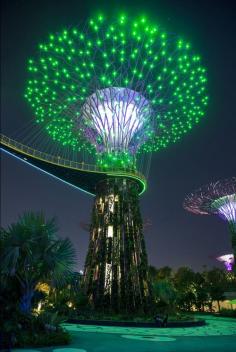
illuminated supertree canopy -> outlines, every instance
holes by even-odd
[[[221,256],[220,256],[216,258],[218,261],[223,262],[227,271],[231,271],[233,270],[234,262],[234,255],[232,254],[226,254]]]
[[[228,179],[210,183],[210,184],[202,187],[196,191],[187,196],[184,202],[184,208],[196,214],[216,214],[220,216],[226,220],[235,224],[236,222],[236,177],[232,177],[231,179]]]
[[[193,51],[190,43],[183,39],[174,35],[169,35],[159,26],[150,22],[144,17],[132,19],[122,15],[112,20],[100,15],[88,21],[83,27],[68,28],[56,34],[50,34],[48,40],[40,44],[38,54],[28,62],[29,77],[25,95],[32,107],[38,123],[43,125],[52,139],[77,151],[86,151],[97,156],[97,163],[102,166],[135,167],[135,158],[139,153],[157,151],[177,141],[204,117],[208,99],[206,88],[206,69],[202,63],[200,56]]]

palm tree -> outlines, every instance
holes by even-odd
[[[2,278],[6,277],[15,277],[19,283],[21,291],[20,306],[21,312],[30,313],[31,309],[31,303],[37,283],[44,281],[51,281],[56,285],[65,284],[66,279],[72,274],[76,256],[72,243],[69,239],[59,239],[56,234],[57,232],[57,226],[54,218],[47,221],[42,213],[36,214],[29,212],[20,217],[17,223],[13,224],[6,230],[2,231],[1,240],[1,259],[2,267],[1,274]]]

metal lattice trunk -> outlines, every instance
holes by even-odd
[[[111,178],[100,182],[97,186],[97,193],[94,204],[92,216],[91,230],[89,247],[85,265],[85,286],[89,299],[95,308],[111,311],[122,312],[138,312],[148,310],[151,299],[150,294],[150,289],[148,281],[148,272],[147,257],[142,229],[142,221],[139,206],[139,199],[137,185],[135,181],[125,178]]]
[[[234,262],[233,269],[235,276],[236,274],[236,226],[235,222],[231,222],[233,221],[229,222],[229,228],[231,236],[231,241],[234,258]]]

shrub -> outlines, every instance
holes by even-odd
[[[221,308],[221,309],[218,315],[225,317],[232,317],[236,318],[236,310],[234,309],[229,309]]]
[[[70,340],[70,336],[68,332],[67,332],[62,329],[60,329],[56,331],[52,331],[48,332],[42,331],[35,333],[33,333],[26,331],[21,332],[19,336],[16,337],[16,347],[27,347],[32,346],[37,347],[63,345],[69,344]]]
[[[45,312],[37,316],[27,314],[23,314],[18,311],[16,315],[11,317],[11,320],[6,320],[1,327],[0,340],[0,349],[3,348],[21,347],[38,346],[65,345],[69,343],[70,339],[69,333],[63,330],[60,325],[64,320],[55,313],[51,313]]]

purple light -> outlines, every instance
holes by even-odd
[[[151,135],[151,119],[152,113],[149,101],[144,98],[140,93],[126,88],[112,87],[98,90],[88,98],[82,108],[82,122],[80,128],[82,128],[86,136],[96,148],[98,152],[104,152],[109,153],[114,151],[119,152],[127,152],[134,154],[137,150]]]
[[[218,261],[223,262],[223,263],[225,266],[227,271],[231,271],[233,270],[234,262],[234,255],[232,254],[225,254],[227,255],[223,255],[216,258]]]
[[[229,221],[234,222],[236,221],[236,194],[232,194],[218,199],[213,202],[212,204],[212,208],[217,210],[219,215],[225,219]]]
[[[230,223],[235,226],[236,222],[236,177],[232,177],[231,179],[227,179],[222,181],[215,182],[203,187],[187,196],[185,200],[183,205],[185,209],[192,212],[196,214],[216,214],[220,216],[226,220]]]
[[[236,256],[236,176],[227,179],[214,182],[202,187],[196,191],[188,195],[184,201],[183,206],[185,209],[196,214],[215,214],[226,220],[228,224],[231,237],[232,251],[233,249],[234,256]],[[225,265],[228,271],[232,270],[232,263],[227,261],[226,260]]]
[[[232,263],[224,262],[226,263],[224,263],[227,270],[228,271],[232,271],[233,266]]]

